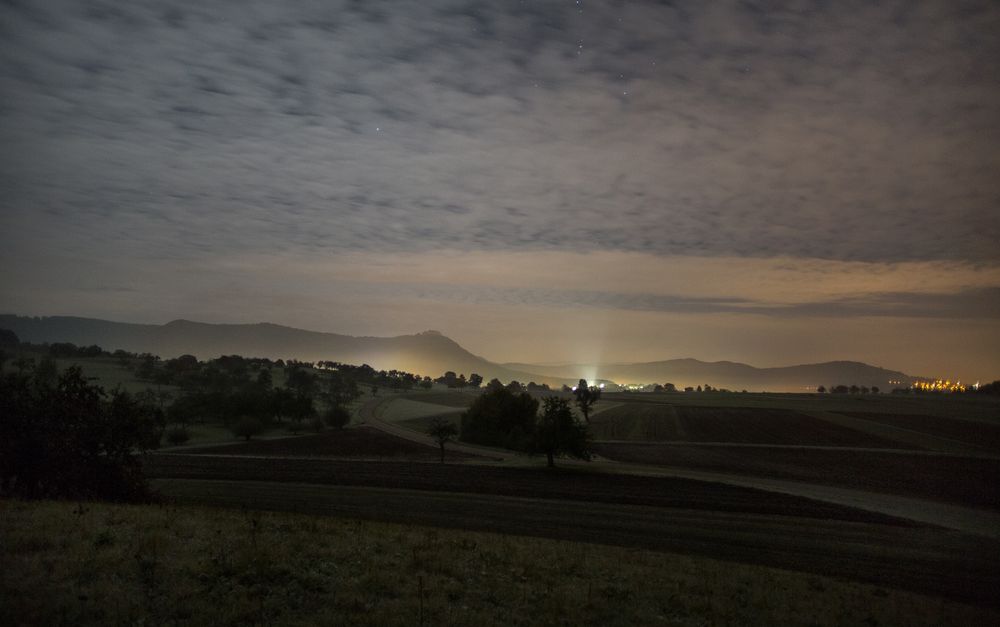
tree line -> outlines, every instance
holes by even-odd
[[[546,396],[539,400],[524,390],[502,385],[485,391],[460,418],[460,430],[443,421],[433,422],[429,431],[442,448],[442,461],[444,443],[457,432],[464,442],[504,448],[534,454],[546,454],[548,466],[553,467],[555,456],[566,455],[582,459],[591,459],[591,442],[588,428],[590,412],[602,394],[598,387],[590,386],[582,378],[577,387],[571,389],[577,407],[585,419],[581,422],[574,415],[568,399],[560,396]]]

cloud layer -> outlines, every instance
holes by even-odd
[[[957,372],[999,371],[1000,251],[1000,4],[985,1],[732,3],[560,2],[184,1],[11,0],[0,6],[0,310],[29,314],[76,314],[155,323],[186,316],[213,321],[271,321],[345,333],[391,334],[437,327],[492,359],[586,361],[601,355],[575,355],[574,327],[587,328],[610,358],[628,360],[689,355],[770,364],[831,358],[863,358],[897,368],[934,372],[937,364]]]
[[[51,2],[5,4],[3,13],[0,126],[4,233],[86,254],[103,250],[124,256],[211,256],[217,252],[459,250],[626,250],[668,255],[782,256],[875,261],[946,259],[997,262],[1000,225],[999,89],[1000,11],[995,3],[796,3],[761,11],[748,4],[674,7],[651,3],[302,2]]]

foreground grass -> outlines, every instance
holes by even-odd
[[[765,624],[852,625],[859,624],[954,625],[997,624],[1000,614],[914,594],[768,568],[586,544],[298,515],[187,507],[15,502],[0,500],[0,624],[357,624],[361,625],[580,624]]]

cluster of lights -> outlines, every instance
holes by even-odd
[[[942,380],[938,379],[933,381],[920,381],[913,384],[914,389],[923,391],[952,392],[963,392],[968,388],[959,381],[953,382],[949,380]]]
[[[588,387],[594,388],[598,388],[603,390],[605,388],[605,384],[601,382],[601,384],[594,386],[590,386]],[[575,392],[579,386],[574,386],[571,388],[573,392]]]

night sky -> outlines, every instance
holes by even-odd
[[[157,324],[181,317],[210,322],[270,322],[353,335],[394,335],[435,328],[495,362],[638,361],[684,357],[743,361],[762,366],[852,358],[918,375],[989,379],[1000,374],[1000,2],[741,3],[561,2],[313,2],[15,1],[0,4],[0,311],[36,315],[79,315]]]

